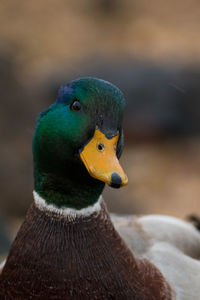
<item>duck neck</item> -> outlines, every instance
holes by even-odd
[[[58,208],[70,208],[79,210],[86,208],[95,204],[98,200],[103,190],[105,184],[104,183],[94,179],[87,174],[87,172],[71,172],[68,170],[67,174],[59,174],[48,172],[40,172],[36,168],[34,173],[35,181],[35,190],[37,194],[43,198],[48,205],[53,205]]]

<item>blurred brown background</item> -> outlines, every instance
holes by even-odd
[[[114,82],[124,93],[127,100],[127,108],[124,120],[125,136],[125,149],[122,159],[122,163],[129,177],[129,187],[119,190],[107,188],[104,194],[110,210],[123,213],[160,213],[183,217],[194,212],[200,215],[200,45],[200,2],[196,0],[153,1],[137,0],[52,0],[20,1],[2,0],[0,4],[0,115],[1,140],[0,161],[0,219],[5,228],[0,225],[0,254],[6,251],[9,244],[8,238],[12,239],[32,199],[33,184],[31,143],[38,114],[55,100],[58,87],[77,77],[84,76],[95,76]]]

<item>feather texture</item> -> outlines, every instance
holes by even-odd
[[[14,242],[0,277],[0,299],[21,299],[38,299],[42,300],[49,299],[72,299],[76,300],[81,299],[85,300],[98,299],[113,299],[122,300],[126,299],[139,300],[168,300],[172,299],[170,286],[156,266],[144,258],[136,259],[116,231],[113,226],[105,206],[104,202],[102,202],[102,208],[100,212],[87,217],[79,218],[72,221],[54,213],[40,210],[33,204],[30,209],[24,222]]]
[[[135,256],[140,258],[143,257],[157,266],[169,283],[175,293],[174,295],[174,299],[187,300],[191,299],[196,300],[200,300],[200,284],[199,286],[200,278],[200,233],[190,224],[179,219],[171,217],[158,215],[153,215],[137,217],[133,216],[122,216],[112,215],[112,220],[116,228]]]

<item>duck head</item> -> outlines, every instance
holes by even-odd
[[[47,203],[52,203],[59,207],[72,207],[78,209],[85,207],[94,203],[98,198],[104,187],[105,183],[116,188],[127,185],[128,179],[118,161],[123,149],[123,140],[122,121],[125,104],[124,98],[119,89],[110,83],[96,78],[81,78],[71,82],[67,85],[60,88],[56,102],[40,115],[35,131],[33,143],[34,166],[35,182],[35,190],[45,199]]]

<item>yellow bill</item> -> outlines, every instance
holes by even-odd
[[[111,139],[107,139],[105,135],[98,129],[96,129],[94,136],[90,142],[86,145],[80,154],[82,160],[90,175],[95,178],[104,182],[112,186],[117,188],[128,184],[128,179],[122,168],[116,155],[117,142],[119,138],[119,134]]]

